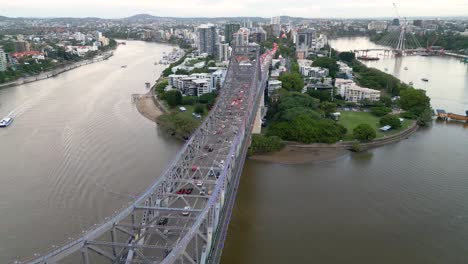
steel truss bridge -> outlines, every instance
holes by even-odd
[[[276,48],[261,55],[259,45],[235,47],[229,65],[226,78],[221,90],[216,104],[202,124],[185,144],[163,175],[158,179],[128,207],[119,212],[108,221],[99,225],[79,238],[42,256],[16,263],[44,264],[49,263],[164,263],[219,263],[237,190],[247,151],[251,138],[251,134],[268,76],[269,67]]]

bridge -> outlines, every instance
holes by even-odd
[[[277,47],[260,55],[260,46],[256,45],[235,47],[230,62],[225,80],[216,103],[208,116],[183,147],[164,173],[141,194],[132,204],[76,239],[43,255],[16,263],[44,264],[53,263],[133,263],[219,263],[238,186],[253,128],[256,121],[267,80],[269,67]]]

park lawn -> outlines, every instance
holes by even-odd
[[[375,129],[377,134],[377,138],[380,138],[398,133],[408,128],[413,124],[414,120],[410,120],[406,119],[402,122],[402,127],[398,129],[392,129],[387,132],[383,132],[378,129],[382,127],[379,122],[380,118],[375,116],[368,112],[343,111],[342,110],[340,120],[337,122],[347,128],[348,131],[344,139],[345,140],[353,140],[353,129],[360,124],[368,124]]]
[[[192,118],[196,120],[200,120],[200,124],[203,119],[208,113],[207,111],[202,115],[202,119],[196,119],[192,114],[194,111],[195,105],[180,105],[176,107],[175,107],[172,111],[188,117]],[[180,111],[179,107],[184,107],[188,110],[184,112]]]

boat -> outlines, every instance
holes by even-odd
[[[145,83],[145,84],[148,89],[150,87],[150,83],[148,82]]]
[[[358,56],[357,59],[367,61],[375,61],[380,59],[378,57],[364,56]]]
[[[13,122],[13,118],[9,117],[5,117],[7,118],[2,118],[4,119],[0,120],[0,127],[7,127]]]
[[[425,82],[426,82],[430,81],[426,78],[422,78],[421,80]]]
[[[128,66],[126,65],[122,65],[121,68],[126,68]]]
[[[404,70],[408,70],[407,66],[406,68],[405,66]]]

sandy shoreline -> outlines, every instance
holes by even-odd
[[[157,117],[158,117],[163,114],[163,111],[158,107],[154,101],[152,93],[152,91],[151,91],[146,94],[142,95],[136,99],[136,107],[139,112],[145,117],[150,120],[154,122],[156,122]]]

